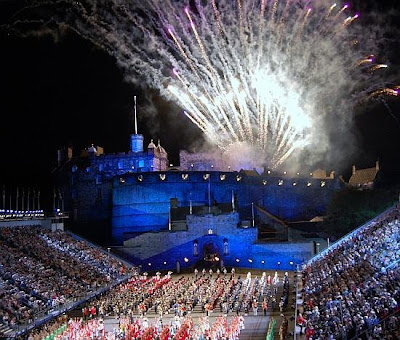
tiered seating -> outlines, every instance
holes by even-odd
[[[104,287],[121,277],[125,270],[124,266],[106,253],[72,237],[61,231],[53,232],[40,227],[6,227],[0,229],[0,323],[5,329],[3,333],[19,325],[23,325],[33,322],[39,314],[84,297],[99,287]]]
[[[398,311],[400,298],[400,269],[399,265],[400,255],[400,214],[399,207],[395,207],[380,218],[350,235],[336,247],[318,259],[309,263],[303,271],[304,303],[305,316],[308,322],[306,330],[307,338],[314,337],[339,339],[346,334],[347,338],[351,338],[366,331],[376,339],[380,339],[383,329],[377,324],[389,315]]]

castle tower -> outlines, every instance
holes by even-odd
[[[130,137],[131,145],[131,149],[130,147],[131,152],[143,152],[143,135],[139,134],[131,134]]]
[[[135,133],[130,135],[130,147],[131,145],[130,151],[133,152],[143,152],[143,135],[137,133],[137,120],[136,101],[136,96],[134,96],[134,123]]]

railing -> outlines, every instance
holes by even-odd
[[[385,330],[385,324],[388,318],[400,314],[400,309],[398,309],[381,320],[380,320],[378,324],[377,324],[372,327],[368,328],[360,333],[358,333],[353,337],[349,340],[355,340],[363,337],[360,337],[364,334],[366,334],[366,338],[370,339],[369,338],[369,332],[375,327],[383,323],[382,331],[383,330]]]
[[[299,291],[298,283],[299,277],[299,276],[301,273],[300,269],[300,265],[296,265],[295,278],[294,282],[295,286],[295,312],[294,317],[295,315],[294,326],[294,330],[293,332],[294,336],[294,340],[297,340],[297,334],[296,329],[298,312],[298,308],[297,299]]]
[[[395,266],[400,263],[400,259],[390,264],[386,267],[382,269],[382,272],[385,272],[389,269]]]

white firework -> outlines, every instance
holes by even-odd
[[[350,12],[349,5],[322,1],[284,0],[194,0],[190,1],[157,0],[137,1],[131,4],[124,1],[66,1],[50,2],[57,22],[66,23],[79,34],[111,53],[126,73],[127,79],[134,82],[144,78],[147,85],[158,89],[165,98],[178,102],[187,118],[203,131],[208,140],[223,150],[245,144],[261,153],[269,167],[274,168],[280,165],[295,151],[314,141],[324,116],[335,110],[349,110],[352,102],[373,95],[397,95],[397,88],[387,88],[374,79],[374,74],[387,65],[377,63],[365,41],[362,29],[355,24],[360,14]]]

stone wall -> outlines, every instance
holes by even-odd
[[[313,254],[313,243],[279,243],[257,244],[257,228],[238,228],[239,217],[237,213],[215,216],[211,215],[197,216],[192,215],[187,217],[188,230],[176,232],[165,231],[145,233],[124,242],[123,252],[135,263],[142,266],[143,270],[157,270],[170,269],[175,270],[177,260],[182,268],[191,268],[203,266],[206,262],[202,261],[209,250],[213,248],[213,253],[218,255],[219,261],[214,264],[218,266],[239,267],[291,270],[295,264],[308,260]]]
[[[124,239],[124,234],[131,232],[168,231],[170,202],[172,198],[177,199],[179,207],[200,205],[231,203],[233,195],[235,207],[239,214],[240,220],[252,220],[251,202],[253,202],[264,208],[274,215],[285,221],[306,220],[325,213],[333,192],[339,188],[339,183],[336,179],[323,181],[311,178],[282,178],[275,176],[264,177],[258,176],[247,176],[243,173],[233,172],[204,172],[200,171],[186,172],[176,172],[131,174],[114,178],[113,182],[112,215],[112,228],[113,242],[120,245]]]
[[[216,151],[214,154],[197,152],[199,153],[190,153],[185,150],[181,150],[179,154],[180,162],[180,166],[179,168],[183,171],[212,171],[210,170],[219,171],[229,171],[233,170],[224,160],[221,152]]]

